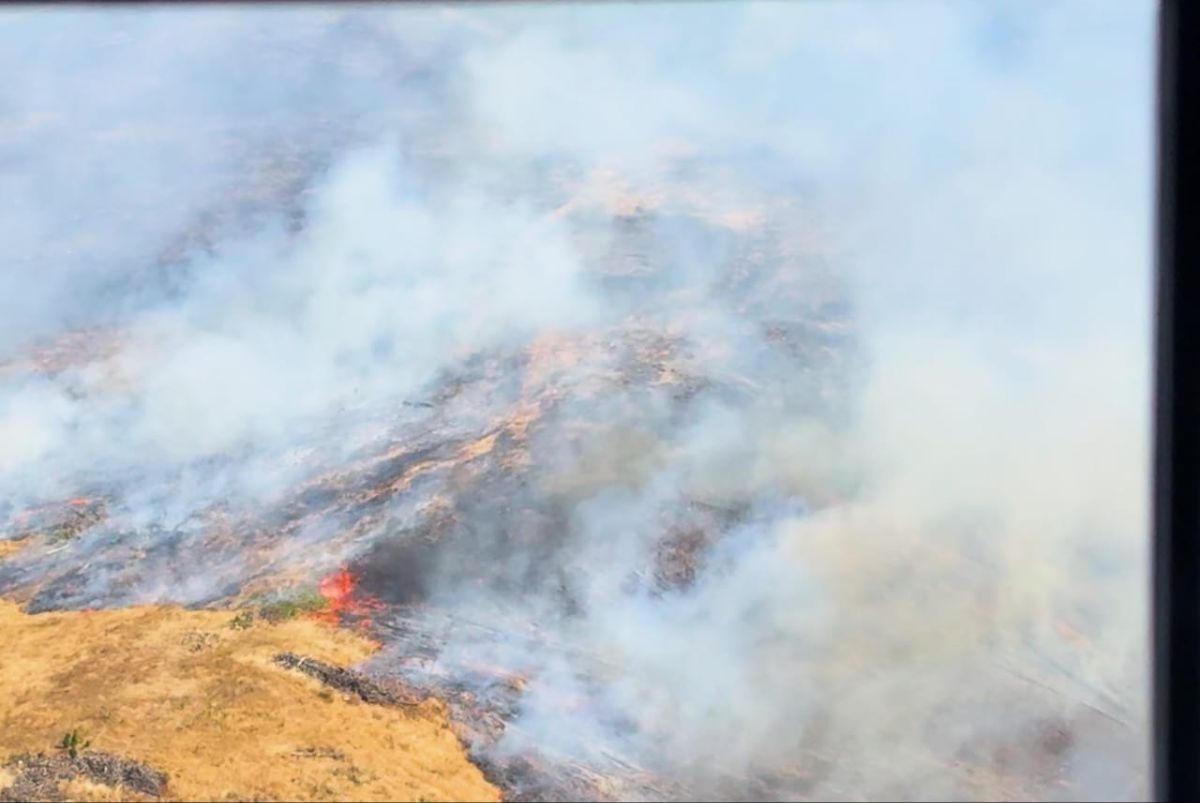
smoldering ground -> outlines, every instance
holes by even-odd
[[[702,795],[1135,798],[1145,791],[1145,596],[1152,11],[1150,4],[1001,4],[652,6],[4,12],[3,169],[4,241],[0,476],[13,532],[25,511],[71,497],[104,499],[103,521],[9,559],[4,580],[44,606],[221,601],[257,580],[350,562],[373,594],[402,606],[410,628],[377,658],[376,669],[482,687],[478,667],[501,667],[526,679],[493,756],[536,751],[611,772],[634,764]],[[30,349],[83,326],[95,334],[63,353]]]

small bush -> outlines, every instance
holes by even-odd
[[[243,611],[233,618],[229,624],[230,628],[236,630],[245,630],[252,626],[254,619],[254,611]]]
[[[299,589],[288,592],[282,596],[260,603],[256,607],[257,616],[271,623],[286,621],[305,614],[318,612],[324,610],[329,603],[317,590],[307,589]]]
[[[65,750],[72,759],[76,757],[79,751],[87,749],[90,745],[90,741],[83,738],[78,729],[73,729],[65,734],[58,746],[60,749]]]

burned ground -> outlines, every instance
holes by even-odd
[[[404,694],[402,689],[388,688],[353,671],[327,664],[318,660],[290,653],[280,653],[273,658],[273,662],[285,668],[301,672],[315,678],[331,689],[356,696],[367,704],[397,707],[414,706],[420,702]]]
[[[168,780],[166,775],[143,764],[100,751],[86,751],[78,755],[18,755],[9,759],[5,767],[16,774],[15,780],[8,786],[0,790],[0,801],[59,801],[67,799],[61,787],[64,783],[81,778],[110,787],[129,795],[157,798],[165,792]]]

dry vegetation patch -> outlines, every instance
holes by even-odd
[[[99,755],[167,777],[160,793],[163,800],[500,800],[500,794],[471,762],[450,727],[444,704],[432,699],[399,708],[368,705],[357,695],[332,692],[318,680],[274,663],[273,656],[294,650],[335,669],[366,659],[374,648],[370,641],[303,616],[277,623],[256,621],[241,629],[229,627],[236,613],[160,607],[28,615],[12,602],[0,601],[0,632],[5,633],[0,670],[0,789],[10,789],[27,775],[30,761],[45,763],[60,799],[124,799],[156,790],[122,787],[122,777],[75,771],[75,764]],[[72,759],[57,748],[66,733],[77,730],[91,745]]]

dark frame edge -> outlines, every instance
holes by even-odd
[[[1200,336],[1193,310],[1200,309],[1200,232],[1195,225],[1200,179],[1193,123],[1184,111],[1200,79],[1195,58],[1190,59],[1184,43],[1196,39],[1198,14],[1196,0],[1160,0],[1158,24],[1157,207],[1155,382],[1153,583],[1152,588],[1154,681],[1153,688],[1153,796],[1159,800],[1197,800],[1200,795],[1200,605],[1197,600],[1200,583],[1200,428],[1193,413],[1200,408]]]

